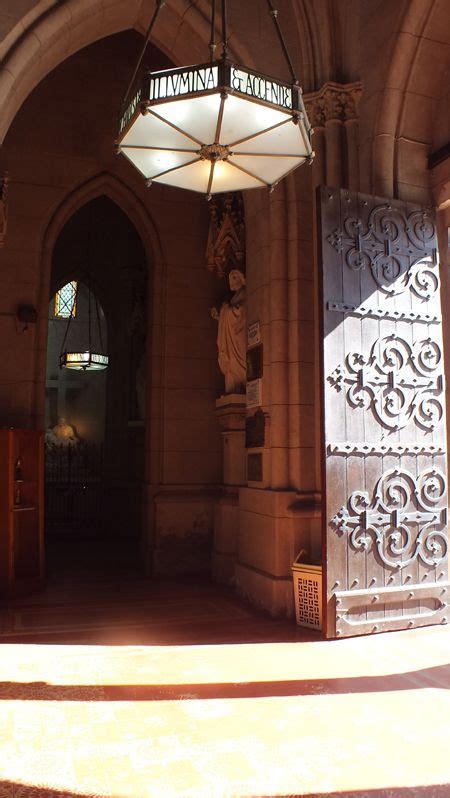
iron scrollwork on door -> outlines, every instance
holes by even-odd
[[[328,378],[328,382],[338,391],[345,389],[348,402],[354,408],[372,409],[377,420],[390,431],[405,428],[412,419],[424,431],[432,431],[443,416],[443,403],[444,379],[442,371],[442,352],[438,343],[430,338],[419,341],[411,345],[399,336],[392,334],[375,341],[368,356],[358,353],[349,353],[344,364],[337,367]]]
[[[438,291],[439,285],[436,251],[433,247],[435,239],[435,227],[431,217],[426,211],[414,211],[407,218],[398,210],[386,203],[374,207],[370,213],[366,225],[362,220],[355,217],[349,217],[344,220],[342,229],[335,229],[326,239],[338,253],[344,253],[344,258],[348,267],[355,271],[369,268],[378,287],[387,295],[395,295],[409,289],[420,299],[428,300]]]
[[[343,506],[331,520],[330,525],[339,534],[347,537],[354,550],[368,551],[373,543],[379,558],[389,568],[400,569],[409,565],[419,557],[427,566],[435,567],[447,557],[448,541],[446,534],[447,516],[447,506],[444,498],[446,491],[446,478],[439,469],[433,467],[423,472],[416,478],[406,470],[392,469],[385,472],[377,482],[372,501],[367,491],[356,491],[351,494],[347,506]]]

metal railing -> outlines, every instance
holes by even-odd
[[[65,446],[47,446],[45,456],[45,508],[47,525],[62,524],[94,524],[99,522],[103,516],[104,502],[103,465],[104,467],[103,446],[95,444],[80,443],[76,445],[69,444]]]

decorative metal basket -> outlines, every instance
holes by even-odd
[[[292,566],[295,609],[296,617],[296,621],[298,625],[319,630],[322,628],[322,566],[302,563],[297,562],[302,555],[301,552],[296,559]]]

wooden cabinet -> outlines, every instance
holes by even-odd
[[[32,430],[12,429],[0,429],[0,595],[22,594],[37,588],[43,582],[44,572],[44,527],[43,523],[44,475],[44,448],[43,433]]]

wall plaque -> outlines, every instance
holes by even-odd
[[[246,389],[246,402],[247,408],[258,407],[262,405],[262,379],[258,379],[251,382],[247,382]]]
[[[263,351],[262,344],[260,344],[248,350],[247,351],[246,363],[247,373],[247,383],[261,378],[263,374]]]
[[[246,448],[257,448],[265,446],[265,416],[262,410],[258,409],[253,415],[246,418]]]
[[[261,343],[260,322],[256,321],[248,326],[247,337],[247,344],[249,348],[258,344]]]
[[[263,480],[263,468],[262,453],[250,453],[247,457],[247,481],[255,481],[259,482]]]

